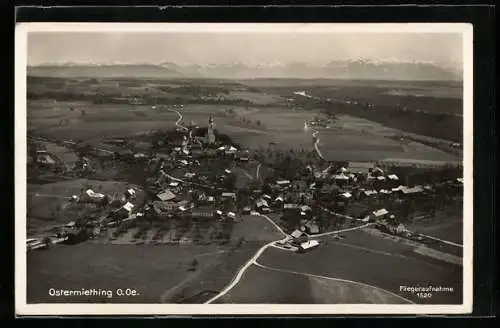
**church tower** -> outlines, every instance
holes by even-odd
[[[213,144],[215,143],[214,124],[214,119],[212,115],[210,115],[208,123],[207,136],[208,142],[209,144]]]

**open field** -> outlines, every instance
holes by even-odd
[[[171,127],[176,121],[178,117],[176,113],[164,110],[153,111],[144,106],[140,107],[131,105],[93,105],[91,109],[85,109],[85,117],[80,117],[60,126],[58,122],[67,115],[74,115],[67,109],[57,111],[58,118],[46,118],[44,111],[53,111],[48,108],[31,109],[30,127],[38,130],[46,136],[63,139],[82,139],[90,141],[108,137],[133,135],[159,128]],[[275,107],[255,108],[247,115],[254,121],[263,122],[263,126],[243,125],[232,118],[220,114],[227,107],[219,105],[206,106],[196,105],[187,105],[181,110],[183,117],[183,123],[187,124],[192,121],[203,125],[209,115],[214,115],[216,122],[216,129],[222,133],[229,134],[234,141],[246,147],[255,148],[260,146],[267,147],[272,142],[275,147],[283,149],[312,149],[311,132],[303,129],[304,121],[310,120],[315,112],[299,111]],[[331,129],[320,129],[320,138],[319,147],[327,160],[382,160],[392,158],[429,159],[445,161],[456,161],[458,158],[431,147],[414,142],[404,143],[386,137],[397,132],[373,122],[342,115]],[[144,115],[137,117],[138,111]],[[94,131],[101,131],[97,135]],[[231,107],[237,109],[242,107]]]
[[[406,301],[380,289],[349,282],[307,275],[290,271],[258,266],[253,266],[246,272],[244,277],[235,288],[214,303],[279,304],[390,304],[409,304]]]
[[[321,129],[320,148],[325,156],[330,157],[336,160],[344,160],[348,159],[357,160],[364,160],[376,158],[380,160],[395,158],[413,160],[433,160],[447,162],[455,162],[461,160],[456,156],[452,155],[432,147],[420,143],[409,141],[397,141],[393,138],[388,137],[402,133],[400,131],[386,127],[378,123],[364,119],[345,115],[338,115],[334,125],[331,130]]]
[[[122,245],[100,245],[86,243],[70,246],[58,245],[49,251],[29,252],[27,256],[27,303],[61,302],[66,303],[112,302],[131,303],[158,303],[163,292],[173,287],[188,276],[195,273],[187,270],[191,267],[191,261],[196,257],[200,268],[215,260],[225,248],[218,246],[198,246],[194,245],[182,246]],[[48,293],[50,288],[61,289],[99,288],[113,290],[114,295],[113,299],[104,299],[100,297],[80,296],[50,297]],[[119,288],[124,289],[129,288],[137,290],[140,296],[132,297],[118,297],[115,290]]]
[[[298,79],[260,78],[262,79],[244,80],[238,80],[237,82],[244,85],[257,88],[260,87],[264,88],[271,87],[292,87],[297,86],[306,87],[317,86],[325,88],[329,88],[336,90],[342,87],[350,88],[361,87],[375,87],[391,89],[398,88],[405,90],[427,90],[430,92],[438,87],[444,87],[450,90],[449,92],[455,97],[461,97],[461,83],[453,81],[399,81],[377,80],[358,80],[336,79]]]
[[[273,240],[277,240],[283,237],[272,224],[263,217],[257,216],[244,215],[241,222],[235,224],[232,233],[232,239],[236,241],[240,238],[244,238],[246,241],[257,242],[268,242]]]
[[[264,253],[258,261],[262,265],[278,269],[300,272],[329,277],[350,280],[379,287],[402,296],[418,303],[441,304],[455,304],[461,302],[462,292],[462,268],[443,262],[437,262],[413,252],[413,247],[390,240],[380,239],[360,231],[345,233],[346,238],[341,241],[327,240],[316,250],[310,253],[300,254],[285,252],[271,248]],[[451,287],[455,291],[435,293],[430,299],[418,298],[416,294],[400,292],[400,286],[434,286]],[[372,270],[376,267],[386,269]]]
[[[236,273],[244,264],[264,243],[262,242],[249,242],[235,248],[234,247],[227,252],[220,254],[214,262],[207,266],[197,275],[193,279],[188,281],[178,288],[165,292],[162,297],[162,302],[167,303],[203,303],[219,292],[229,283]]]
[[[462,85],[456,82],[380,81],[349,81],[315,80],[304,81],[271,79],[272,80],[241,81],[248,85],[259,86],[262,92],[273,93],[292,99],[293,106],[302,106],[307,109],[318,105],[326,112],[362,117],[401,130],[427,136],[458,142],[462,142],[463,108],[462,100],[463,94]],[[299,90],[305,91],[314,98],[294,97],[292,93]],[[351,103],[345,103],[348,98]]]
[[[244,85],[259,88],[263,91],[272,92],[284,95],[290,88],[301,88],[308,91],[310,95],[326,96],[332,99],[343,99],[347,97],[363,100],[369,100],[375,103],[390,104],[391,102],[403,104],[406,102],[419,102],[425,107],[430,105],[439,112],[443,111],[447,111],[455,113],[460,113],[460,100],[463,94],[462,85],[460,82],[448,81],[388,81],[366,80],[345,80],[311,79],[306,80],[294,79],[257,79],[253,80],[240,80],[238,82]],[[441,98],[442,100],[451,99],[453,105],[446,108],[439,107]],[[434,106],[430,103],[434,99]]]
[[[111,115],[117,124],[106,133],[110,135],[157,128],[168,122],[173,113],[160,110],[153,115],[150,110],[151,105],[165,105],[184,104],[186,108],[193,106],[198,114],[186,115],[186,119],[204,123],[208,112],[216,116],[220,109],[252,107],[261,108],[259,112],[251,112],[243,115],[265,123],[265,130],[279,132],[303,128],[304,115],[310,117],[316,110],[327,111],[361,117],[410,132],[452,140],[461,139],[462,120],[452,115],[461,115],[461,84],[440,82],[413,82],[312,80],[304,81],[296,80],[264,79],[241,81],[175,79],[171,80],[70,78],[66,79],[34,77],[28,79],[28,111],[30,126],[48,128],[50,133],[62,134],[71,132],[66,128],[71,125],[75,135],[84,136],[86,128],[103,131],[103,127],[96,124],[107,120],[106,115]],[[320,98],[329,98],[332,102],[327,106],[321,103],[303,104],[299,98],[295,105],[285,105],[284,99],[292,96],[298,88],[305,88],[310,93]],[[346,97],[361,102],[367,102],[377,105],[376,110],[363,110],[355,106],[347,108],[342,103]],[[230,118],[218,117],[218,127],[231,126]],[[83,119],[79,113],[82,109],[90,113],[94,110],[101,111],[100,115],[90,114]],[[394,113],[393,106],[407,107],[406,114]],[[302,104],[306,110],[290,113],[291,109]],[[129,127],[127,121],[134,121],[137,126]],[[442,113],[452,113],[450,117],[438,116]],[[63,114],[67,121],[59,124]],[[280,115],[276,115],[276,108],[280,108]],[[37,112],[45,108],[50,110],[44,112]],[[108,112],[114,106],[114,113]],[[70,114],[64,114],[72,107]],[[82,124],[82,120],[92,125]],[[242,111],[237,109],[238,116]],[[202,112],[200,107],[206,107]]]

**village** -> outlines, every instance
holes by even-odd
[[[103,242],[118,243],[128,236],[128,243],[181,244],[224,244],[230,242],[233,227],[243,219],[263,216],[284,231],[288,237],[274,243],[277,248],[301,252],[319,247],[321,242],[314,237],[341,229],[371,223],[381,232],[432,245],[432,240],[421,234],[409,231],[404,224],[414,219],[432,217],[439,208],[453,207],[461,208],[463,181],[457,168],[435,168],[417,172],[416,168],[404,166],[396,167],[383,163],[359,162],[325,162],[310,153],[303,156],[291,154],[272,154],[262,149],[244,149],[216,131],[214,120],[210,115],[207,127],[201,128],[194,124],[184,126],[177,122],[175,129],[139,142],[130,147],[131,140],[121,139],[106,140],[107,148],[101,145],[86,145],[73,141],[59,141],[61,147],[69,147],[79,154],[71,167],[47,149],[48,139],[32,137],[28,147],[28,173],[33,166],[38,173],[71,179],[95,176],[117,165],[135,169],[128,187],[112,194],[101,192],[98,186],[89,186],[78,194],[64,195],[67,199],[66,209],[73,209],[65,224],[28,236],[27,250],[46,249],[58,243]],[[249,166],[256,169],[255,174],[249,174]],[[333,234],[333,238],[342,239],[342,234]]]

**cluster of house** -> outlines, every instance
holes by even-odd
[[[323,204],[327,207],[331,204],[348,204],[350,200],[356,199],[373,198],[390,201],[408,198],[415,199],[420,196],[426,196],[435,192],[435,185],[424,185],[406,186],[401,184],[398,176],[394,174],[387,174],[380,168],[370,163],[352,163],[348,168],[342,167],[332,173],[331,166],[321,172],[309,167],[310,171],[314,173],[314,182],[308,185],[303,181],[278,180],[271,188],[272,192],[270,195],[263,195],[256,200],[253,208],[245,207],[244,211],[257,215],[264,214],[274,211],[281,211],[288,219],[292,214],[300,219],[300,228],[294,233],[303,236],[314,235],[321,232],[317,222],[314,218],[319,205]],[[407,238],[411,235],[396,218],[395,214],[388,211],[381,202],[375,202],[379,206],[371,210],[362,210],[359,215],[355,215],[355,219],[364,222],[378,222],[383,225],[385,229],[395,234],[404,234]],[[463,183],[463,178],[458,179],[444,183],[460,190]],[[318,200],[317,196],[323,194],[334,195],[325,201]],[[295,247],[304,241],[299,239],[295,243]]]
[[[318,193],[327,195],[332,193],[334,187],[341,191],[337,200],[348,200],[352,198],[358,199],[376,197],[386,197],[416,196],[431,193],[435,191],[435,186],[431,184],[409,186],[401,184],[400,178],[395,174],[387,174],[379,167],[371,163],[349,163],[348,168],[342,167],[332,174],[329,172],[329,168],[323,171],[314,173],[317,182],[321,181],[321,188]],[[463,183],[462,179],[458,178],[449,185],[460,188]],[[315,182],[311,187],[314,190],[317,185]]]
[[[167,188],[157,193],[155,199],[145,206],[145,212],[151,211],[155,217],[166,219],[168,218],[177,217],[200,219],[220,219],[225,218],[236,219],[236,204],[235,206],[236,193],[217,190],[209,193],[193,188],[186,188],[176,181],[169,182]]]
[[[298,253],[302,253],[310,251],[316,249],[320,244],[319,240],[309,238],[309,235],[304,232],[299,230],[295,230],[292,234],[283,240],[279,241],[275,243],[275,247],[297,252]]]
[[[28,152],[27,157],[27,163],[30,167],[30,165],[36,165],[42,168],[47,168],[54,171],[64,171],[68,169],[65,164],[61,162],[59,158],[45,149],[42,149],[37,146],[30,145],[29,147],[33,147],[35,148],[34,152]]]
[[[64,225],[59,227],[58,231],[52,235],[39,238],[31,238],[27,240],[27,249],[31,250],[43,248],[56,243],[67,241],[72,242],[76,240],[82,241],[90,238],[94,238],[99,236],[103,227],[112,226],[119,222],[132,220],[144,214],[136,210],[137,190],[133,188],[127,188],[121,197],[111,197],[102,193],[89,189],[85,190],[81,195],[72,195],[69,200],[74,203],[90,203],[102,206],[110,207],[113,209],[104,217],[97,217],[87,218],[84,224],[71,221]]]
[[[198,219],[230,219],[237,220],[236,193],[224,187],[223,182],[234,174],[229,168],[221,169],[221,172],[211,172],[216,178],[212,180],[202,173],[201,154],[207,155],[206,151],[212,151],[210,155],[244,161],[249,161],[249,153],[239,149],[233,145],[223,145],[214,149],[202,149],[201,145],[192,141],[191,136],[183,138],[179,146],[174,148],[172,154],[165,154],[164,158],[157,154],[149,163],[149,170],[157,173],[148,191],[156,196],[144,206],[136,207],[136,190],[132,188],[127,189],[121,198],[112,200],[107,195],[88,189],[81,195],[73,195],[72,200],[76,202],[90,202],[102,205],[110,205],[114,202],[116,206],[106,220],[108,225],[130,220],[151,214],[158,218],[187,217]],[[324,204],[329,203],[346,204],[353,199],[395,197],[424,194],[433,191],[433,185],[411,186],[402,185],[398,176],[394,174],[389,174],[373,163],[352,162],[333,171],[332,165],[323,170],[318,170],[311,166],[306,167],[311,174],[303,179],[294,180],[280,179],[266,186],[269,190],[265,193],[259,188],[254,189],[248,203],[242,209],[243,214],[258,215],[265,214],[275,211],[290,212],[300,217],[302,227],[292,234],[293,240],[288,242],[299,250],[314,249],[320,243],[303,238],[320,233],[320,229],[313,218],[318,199]],[[380,208],[359,219],[362,221],[388,222],[387,227],[394,218],[385,208]],[[83,156],[77,164],[80,170],[88,170],[91,162]],[[176,178],[166,173],[170,169],[177,169],[183,171],[182,178]],[[98,222],[94,227],[94,234],[98,234],[100,227]],[[464,180],[458,179],[454,182],[461,185]],[[40,152],[40,158],[48,158],[44,154]],[[67,228],[74,229],[74,225]]]
[[[35,159],[36,163],[46,165],[53,165],[57,164],[57,162],[54,157],[47,152],[47,150],[36,150],[36,155]]]

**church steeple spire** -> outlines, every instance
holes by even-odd
[[[208,118],[208,127],[207,131],[208,143],[210,144],[214,144],[215,142],[214,123],[214,118],[211,114]]]

